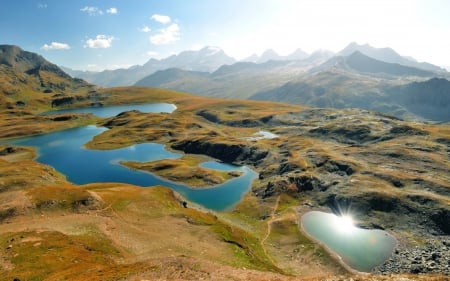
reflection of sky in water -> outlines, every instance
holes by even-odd
[[[351,267],[359,271],[369,272],[374,267],[382,263],[389,258],[397,242],[395,238],[386,232],[378,229],[372,230],[362,229],[352,225],[350,217],[339,217],[333,214],[315,211],[311,211],[302,216],[301,221],[303,230],[317,240],[323,243],[330,249],[341,257],[343,261]]]
[[[279,136],[277,135],[267,131],[262,131],[262,130],[252,135],[254,136],[250,137],[247,137],[246,140],[251,141],[255,141],[263,139],[271,139],[276,138]]]
[[[37,147],[39,154],[37,161],[52,166],[66,176],[68,180],[77,184],[86,184],[96,182],[110,182],[127,183],[145,187],[160,185],[170,187],[192,201],[212,210],[225,210],[234,206],[249,189],[253,180],[258,174],[246,167],[240,167],[212,161],[200,165],[208,168],[228,171],[235,170],[243,171],[243,175],[229,180],[225,183],[208,188],[194,189],[186,185],[169,181],[156,176],[148,172],[130,169],[119,164],[120,161],[127,161],[148,162],[163,159],[178,158],[182,155],[165,150],[164,144],[144,143],[118,149],[108,150],[93,150],[84,148],[84,144],[90,141],[95,136],[107,130],[108,129],[91,125],[12,141],[13,144]],[[155,112],[165,111],[167,104],[162,104],[162,109],[154,104]],[[106,108],[88,108],[90,112],[95,113]],[[136,109],[132,106],[126,110]],[[173,110],[173,106],[169,106],[169,110]]]
[[[100,117],[111,117],[116,115],[122,112],[133,110],[137,110],[143,112],[149,112],[158,113],[162,112],[166,113],[170,113],[177,109],[174,104],[162,103],[154,103],[152,104],[144,104],[128,105],[114,106],[96,107],[94,108],[90,107],[86,108],[70,109],[59,110],[46,112],[45,114],[51,114],[74,113],[91,113]]]
[[[47,144],[49,147],[53,147],[63,145],[63,141],[61,140],[55,140],[57,141],[50,142]]]

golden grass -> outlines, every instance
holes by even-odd
[[[31,149],[24,149],[11,154],[0,156],[0,186],[2,192],[24,191],[32,205],[31,216],[20,213],[16,217],[8,218],[8,228],[0,225],[1,245],[5,250],[13,237],[18,245],[18,257],[13,250],[2,256],[14,267],[5,276],[27,280],[62,279],[80,280],[89,276],[94,280],[109,280],[131,276],[160,267],[154,260],[186,256],[201,260],[213,260],[220,266],[229,265],[276,272],[293,273],[307,276],[340,274],[340,269],[327,255],[299,232],[293,209],[312,198],[307,194],[282,194],[276,212],[272,215],[275,198],[260,199],[250,191],[232,212],[215,214],[197,209],[183,208],[180,198],[170,190],[160,187],[146,189],[123,184],[91,184],[80,187],[71,185],[55,170],[32,160],[36,153]],[[305,109],[299,106],[265,102],[209,99],[165,90],[130,87],[97,90],[104,105],[138,103],[167,102],[176,104],[178,109],[170,115],[131,112],[119,117],[104,119],[81,115],[76,118],[57,122],[47,117],[35,115],[35,111],[48,109],[50,99],[39,94],[32,98],[32,90],[8,96],[7,100],[25,99],[33,107],[0,112],[1,138],[38,134],[86,124],[110,125],[111,129],[94,138],[87,146],[96,149],[110,149],[145,142],[171,143],[183,140],[198,140],[220,143],[245,145],[249,143],[244,138],[264,128],[239,128],[227,126],[227,122],[247,120],[257,121],[264,117]],[[403,189],[393,187],[391,183],[376,177],[375,173],[396,177],[406,181],[419,177],[444,186],[448,185],[448,156],[440,151],[433,151],[436,137],[449,137],[449,126],[421,125],[419,127],[430,132],[429,136],[404,137],[365,146],[351,146],[326,138],[318,139],[305,134],[309,128],[277,128],[273,130],[281,136],[277,139],[256,141],[250,144],[271,153],[254,169],[276,176],[281,163],[290,163],[297,168],[290,174],[309,175],[319,178],[331,172],[314,165],[314,157],[323,157],[331,161],[350,163],[355,170],[354,174],[340,177],[342,194],[358,197],[367,194],[404,199],[406,193],[425,195],[445,203],[449,200],[444,196],[414,189],[408,185]],[[170,179],[201,186],[210,178],[226,180],[228,175],[195,168],[202,157],[185,155],[180,159],[159,161],[152,163],[126,163],[134,168],[147,169]],[[398,159],[385,155],[387,151],[432,162],[434,175],[417,174],[417,170],[425,170],[425,162]],[[216,115],[220,122],[211,122],[195,113],[204,109]],[[25,260],[26,255],[42,255],[45,268],[37,269],[39,262],[33,259]],[[265,249],[260,243],[268,228],[268,217],[273,218]],[[42,243],[35,247],[33,243],[23,242],[19,236],[33,237]],[[91,207],[75,208],[76,204],[87,199]],[[431,151],[421,151],[405,145],[409,142]],[[267,184],[270,179],[255,179],[255,186]],[[90,101],[82,100],[71,106],[77,107],[87,105]],[[366,280],[372,276],[353,276],[354,280]],[[369,115],[357,122],[372,122]],[[23,223],[27,223],[28,231],[24,231]]]
[[[204,157],[193,155],[184,155],[178,159],[165,159],[147,163],[133,162],[121,162],[121,164],[130,168],[148,171],[171,181],[183,183],[193,187],[201,188],[204,187],[209,187],[220,184],[230,179],[241,175],[240,171],[229,172],[221,171],[199,167],[200,162],[204,162]]]

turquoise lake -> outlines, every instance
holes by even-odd
[[[376,229],[372,230],[358,228],[351,223],[351,219],[344,217],[339,217],[333,214],[316,211],[312,211],[303,215],[301,219],[302,229],[314,239],[320,242],[333,252],[337,254],[345,263],[355,270],[363,272],[369,272],[376,266],[381,264],[390,257],[398,241],[391,235],[385,231]]]
[[[129,161],[148,162],[163,159],[179,158],[183,155],[167,151],[162,144],[150,143],[139,144],[119,149],[109,150],[92,150],[84,148],[84,144],[91,140],[95,136],[108,129],[91,125],[37,136],[7,141],[11,144],[36,147],[39,155],[37,161],[51,166],[66,176],[69,181],[80,185],[89,183],[108,182],[127,183],[144,187],[159,185],[167,186],[181,194],[187,199],[212,210],[223,211],[232,208],[250,188],[252,182],[258,174],[246,166],[242,167],[214,161],[202,163],[201,166],[213,169],[230,171],[232,170],[241,171],[243,174],[222,184],[202,189],[194,189],[186,185],[169,181],[148,172],[130,169],[119,164],[120,161]],[[124,111],[137,109],[146,112],[171,112],[177,108],[170,104],[148,104],[137,107],[134,105],[128,106],[89,108],[70,110],[64,110],[64,112],[91,113],[104,117],[113,116]]]

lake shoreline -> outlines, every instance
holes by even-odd
[[[298,212],[298,217],[300,224],[300,231],[307,237],[322,247],[323,247],[326,252],[350,273],[355,274],[365,275],[373,273],[375,269],[385,263],[393,254],[398,245],[398,240],[392,235],[386,232],[385,235],[389,235],[393,240],[394,244],[392,248],[388,257],[384,261],[380,263],[370,267],[370,270],[366,271],[362,271],[355,268],[348,264],[337,251],[334,250],[324,242],[319,239],[315,237],[306,230],[303,219],[305,215],[309,213],[316,212],[325,215],[331,215],[335,216],[336,215],[328,212],[310,210],[305,212]],[[355,226],[354,227],[355,229],[364,230],[368,229],[361,229]]]

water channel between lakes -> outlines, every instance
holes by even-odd
[[[222,211],[232,208],[250,188],[252,182],[258,174],[249,168],[213,161],[203,163],[199,165],[206,168],[226,171],[240,171],[243,175],[229,180],[224,183],[206,188],[195,189],[186,185],[166,180],[149,172],[130,169],[119,164],[120,161],[130,161],[147,162],[165,159],[179,158],[183,155],[165,150],[164,145],[153,143],[138,144],[118,149],[108,150],[93,150],[84,148],[84,144],[88,142],[95,136],[107,130],[107,128],[91,125],[15,140],[7,142],[16,145],[36,147],[38,154],[37,161],[51,166],[66,176],[67,180],[80,185],[89,183],[108,182],[126,183],[144,187],[159,185],[166,186],[183,195],[186,199],[213,210]],[[114,116],[124,111],[137,110],[156,113],[161,112],[171,113],[177,108],[172,104],[161,103],[155,104],[120,106],[76,109],[72,110],[64,110],[50,113],[91,113],[101,117]]]

